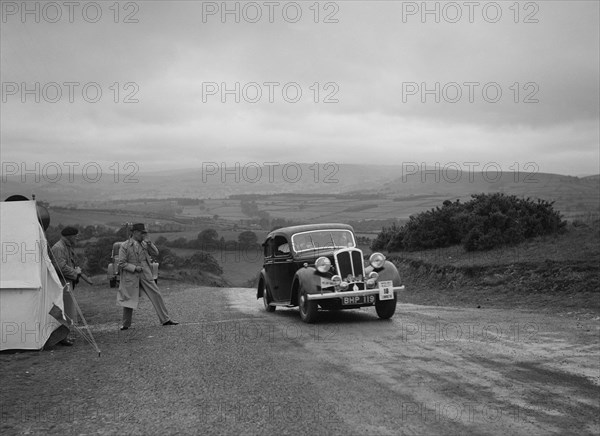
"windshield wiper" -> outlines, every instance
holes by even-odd
[[[336,246],[335,242],[334,241],[332,233],[331,232],[329,233],[332,244],[332,248],[335,248]]]

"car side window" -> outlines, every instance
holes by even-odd
[[[281,236],[278,236],[274,238],[275,251],[275,256],[287,256],[290,254],[290,250],[289,243],[285,237]]]

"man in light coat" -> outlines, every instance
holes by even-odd
[[[137,309],[142,290],[152,303],[163,326],[179,324],[171,320],[158,287],[152,276],[152,261],[150,255],[158,256],[158,249],[147,236],[147,232],[143,223],[138,223],[131,226],[132,234],[129,240],[121,244],[119,252],[118,265],[121,275],[120,284],[117,296],[117,303],[123,307],[123,322],[121,330],[126,330],[131,326],[133,310]]]
[[[78,282],[82,272],[81,268],[75,264],[77,261],[74,249],[77,242],[78,229],[67,225],[61,232],[61,238],[52,248],[52,252],[62,283],[70,285],[63,292],[64,313],[71,323],[78,323],[78,317],[77,311],[72,293],[75,286]],[[73,338],[67,338],[59,342],[63,345],[73,345]]]

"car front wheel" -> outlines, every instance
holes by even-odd
[[[395,297],[394,299],[381,301],[377,301],[375,305],[376,311],[379,318],[384,319],[389,319],[394,315],[396,308],[397,301]]]
[[[300,316],[303,322],[307,323],[311,323],[315,321],[317,317],[318,307],[316,301],[312,301],[308,300],[306,291],[301,288],[299,292],[298,301]]]

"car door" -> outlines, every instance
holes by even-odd
[[[272,250],[272,256],[265,259],[265,268],[268,278],[271,295],[274,301],[279,302],[289,302],[291,297],[291,286],[296,267],[293,261],[292,254],[289,249],[289,241],[283,236],[278,236],[267,242],[271,244]],[[285,244],[287,244],[288,250],[285,252]]]

